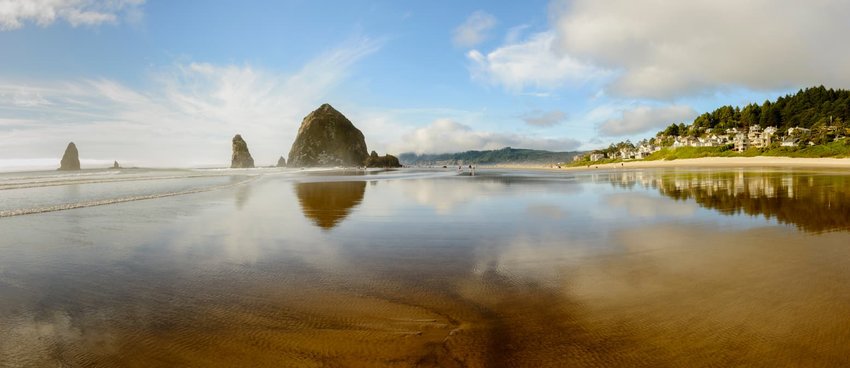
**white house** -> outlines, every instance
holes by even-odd
[[[742,133],[737,133],[734,139],[735,149],[736,151],[741,152],[746,151],[749,147],[748,136]]]
[[[770,136],[774,135],[777,131],[778,130],[777,128],[772,126],[767,126],[769,127],[764,128],[764,134],[770,135]]]
[[[791,137],[787,137],[786,139],[782,141],[781,146],[784,147],[796,147],[798,144],[799,140],[800,139]]]

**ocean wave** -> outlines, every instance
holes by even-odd
[[[62,175],[31,177],[19,177],[0,181],[0,190],[22,189],[55,186],[82,184],[90,184],[133,181],[167,180],[180,179],[189,179],[226,176],[218,174],[194,174],[186,172],[186,174],[174,175],[147,176],[137,175],[122,177],[114,177],[115,174],[109,174],[100,176],[86,175]]]

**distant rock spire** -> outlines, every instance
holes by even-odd
[[[231,168],[254,168],[254,161],[250,154],[248,149],[247,144],[243,139],[240,134],[236,134],[232,140],[232,159]]]
[[[279,167],[286,167],[286,159],[282,156],[281,155],[278,161],[276,166]]]
[[[79,154],[76,145],[72,142],[70,142],[67,147],[64,153],[60,163],[60,168],[57,170],[80,170],[80,165]]]

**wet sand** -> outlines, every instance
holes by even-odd
[[[739,171],[688,173],[657,171],[572,175],[485,172],[478,177],[390,175],[309,178],[267,177],[214,191],[0,219],[0,229],[7,236],[0,249],[0,366],[231,367],[584,367],[847,366],[850,341],[850,238],[845,207],[829,207],[827,214],[839,221],[813,226],[807,216],[784,215],[782,208],[793,200],[824,210],[820,201],[842,201],[850,192],[844,176]]]

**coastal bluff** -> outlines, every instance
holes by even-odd
[[[73,142],[70,142],[66,148],[60,163],[60,167],[58,170],[66,171],[77,170],[81,169],[79,157],[79,153],[76,146]]]
[[[296,138],[289,153],[287,161],[289,167],[359,167],[364,165],[368,157],[368,153],[363,133],[348,119],[341,113],[326,103],[310,113],[303,119]]]

